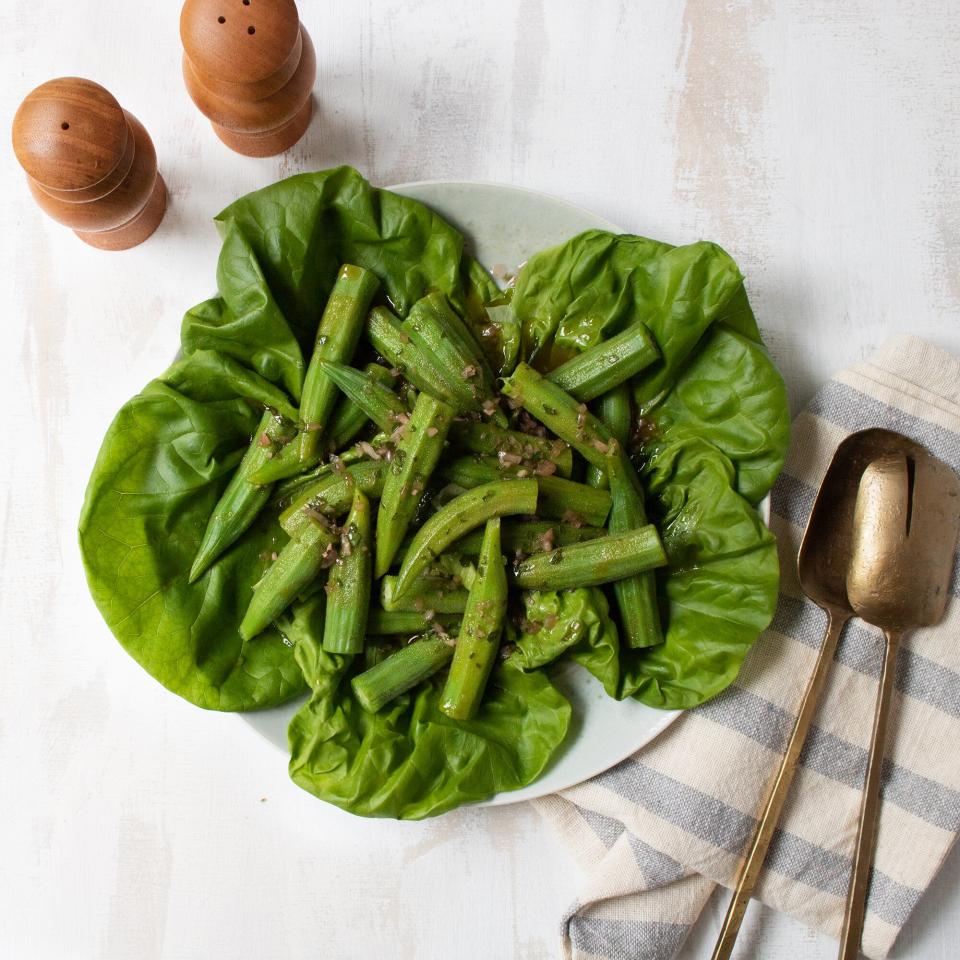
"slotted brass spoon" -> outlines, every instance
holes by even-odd
[[[907,629],[938,623],[944,617],[960,524],[960,481],[954,471],[917,444],[901,436],[894,450],[874,460],[861,475],[854,516],[852,548],[846,582],[848,599],[855,613],[863,620],[884,630],[886,646],[878,696],[839,956],[844,960],[854,960],[859,953],[870,869],[872,865],[888,719],[893,693],[897,655],[901,639]]]
[[[841,633],[853,613],[847,597],[846,578],[852,548],[854,515],[859,483],[864,470],[876,458],[888,450],[886,431],[868,430],[851,434],[837,448],[821,483],[800,546],[797,562],[798,581],[804,594],[828,614],[827,628],[812,672],[799,705],[797,718],[780,766],[775,776],[739,874],[712,956],[712,960],[729,960],[748,906],[761,875],[765,859],[788,795],[804,744],[821,696]]]
[[[797,563],[799,583],[804,593],[828,614],[828,625],[817,661],[800,702],[798,714],[787,748],[771,787],[740,872],[711,960],[729,960],[745,913],[761,874],[763,865],[787,796],[844,626],[855,613],[848,597],[847,578],[855,545],[872,539],[858,529],[865,522],[883,522],[868,512],[856,517],[856,507],[862,478],[872,463],[888,456],[905,455],[906,448],[933,461],[927,452],[898,433],[874,427],[851,434],[838,446],[822,482],[802,539]],[[862,875],[854,871],[854,882],[864,886],[869,864]]]

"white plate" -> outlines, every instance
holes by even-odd
[[[531,254],[564,241],[585,229],[598,228],[623,233],[623,229],[588,211],[548,195],[513,187],[487,183],[426,181],[390,187],[395,192],[422,201],[459,229],[466,237],[469,251],[488,269],[500,263],[512,271]],[[606,695],[600,683],[579,665],[564,662],[550,676],[572,703],[573,713],[570,730],[561,751],[541,777],[525,789],[499,794],[485,802],[490,805],[502,805],[533,799],[567,788],[601,773],[647,744],[676,718],[680,712],[657,710],[630,699],[618,703]],[[286,728],[300,705],[299,701],[279,708],[242,715],[244,720],[283,751],[287,752]]]

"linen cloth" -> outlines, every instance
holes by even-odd
[[[587,871],[586,885],[562,921],[562,955],[569,960],[666,960],[678,951],[716,884],[732,885],[791,731],[800,697],[812,671],[826,624],[826,615],[802,595],[796,576],[796,552],[817,491],[836,446],[851,432],[876,425],[903,432],[960,472],[960,360],[912,336],[901,336],[886,344],[868,361],[838,374],[822,388],[795,421],[786,468],[773,490],[771,526],[779,541],[782,589],[775,618],[750,653],[736,682],[719,697],[685,714],[643,750],[593,780],[537,802],[540,812],[557,827]],[[955,562],[947,615],[940,625],[911,633],[901,647],[885,764],[877,847],[861,949],[870,958],[883,958],[952,847],[960,822],[960,586]],[[878,630],[852,619],[844,633],[756,894],[766,904],[836,938],[841,927],[884,642]]]

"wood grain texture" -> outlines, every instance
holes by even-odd
[[[123,250],[136,246],[152,234],[162,219],[166,206],[166,191],[157,171],[156,153],[149,135],[137,118],[122,108],[113,96],[99,84],[81,77],[62,77],[42,83],[25,97],[15,114],[12,126],[13,150],[26,175],[27,185],[39,207],[54,220],[73,229],[84,242],[103,250]]]
[[[12,124],[12,139],[14,151],[26,175],[62,199],[80,202],[98,199],[109,191],[101,189],[104,184],[112,188],[129,170],[134,155],[128,122],[121,106],[105,88],[84,78],[66,77],[45,81],[28,94],[18,108]]]
[[[270,4],[257,0],[185,0],[180,16],[180,35],[184,50],[182,73],[187,90],[199,110],[211,121],[215,134],[231,149],[247,157],[273,157],[294,145],[305,133],[312,116],[312,93],[316,76],[316,55],[309,33],[301,24],[294,0],[274,0]]]
[[[471,10],[467,23],[438,0],[302,0],[300,14],[317,47],[316,113],[303,139],[279,158],[247,159],[228,152],[193,105],[180,79],[179,4],[35,3],[0,7],[0,99],[8,122],[21,98],[42,79],[73,72],[102,82],[151,132],[172,201],[157,234],[136,249],[108,257],[86,246],[38,212],[10,149],[0,155],[3,263],[11,289],[0,333],[0,377],[18,412],[0,467],[0,849],[0,955],[13,958],[251,958],[549,958],[556,957],[558,920],[580,882],[575,866],[536,815],[526,808],[462,811],[428,824],[364,823],[319,803],[289,784],[283,759],[239,718],[202,713],[159,688],[114,643],[87,595],[74,534],[84,487],[103,433],[117,408],[173,358],[183,310],[212,292],[219,241],[210,218],[236,196],[295,172],[351,162],[381,185],[431,177],[512,182],[560,195],[647,235],[679,242],[707,236],[729,248],[745,270],[758,317],[798,406],[834,369],[860,359],[894,331],[909,330],[960,353],[960,110],[960,6],[924,0],[837,4],[826,0],[730,0],[724,3],[490,1]],[[948,960],[960,941],[960,856],[955,851],[906,928],[893,956],[905,960]],[[837,945],[772,912],[751,907],[735,956],[765,960],[833,958]],[[684,960],[707,957],[727,901],[716,896],[683,953]]]

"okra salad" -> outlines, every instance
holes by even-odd
[[[183,318],[180,359],[122,408],[107,432],[88,485],[80,523],[81,549],[93,598],[120,644],[165,687],[203,708],[238,712],[271,707],[308,694],[289,726],[290,777],[314,795],[359,815],[420,819],[532,783],[564,746],[572,708],[551,681],[552,664],[569,658],[598,678],[609,696],[666,708],[694,707],[731,684],[750,646],[772,618],[779,581],[775,542],[756,510],[783,465],[789,416],[783,381],[766,353],[735,261],[713,242],[678,246],[594,229],[529,257],[505,291],[466,253],[461,235],[423,204],[369,185],[354,169],[343,167],[294,177],[239,199],[216,218],[224,242],[216,271],[219,295],[190,309]]]

